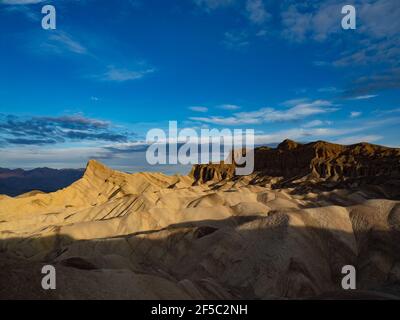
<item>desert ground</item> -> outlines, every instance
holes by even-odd
[[[0,196],[0,299],[316,299],[357,298],[400,299],[400,225],[399,150],[365,144],[349,147],[319,142],[305,145],[286,141],[273,150],[260,148],[256,154],[256,172],[251,176],[235,177],[231,166],[223,164],[195,166],[188,176],[169,176],[159,173],[139,173],[129,174],[115,171],[94,160],[89,161],[83,177],[64,189],[51,193],[32,192],[15,197]],[[41,286],[41,267],[46,264],[54,265],[57,271],[57,289],[45,291]],[[354,265],[357,271],[357,290],[342,290],[342,267],[346,265]]]

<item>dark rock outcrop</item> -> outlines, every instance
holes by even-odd
[[[400,149],[387,147],[365,143],[360,143],[347,146],[320,141],[304,144],[299,143],[289,140],[285,140],[274,149],[267,147],[259,147],[255,149],[255,171],[256,181],[266,177],[278,177],[282,179],[275,187],[290,186],[294,181],[312,183],[329,182],[332,186],[345,183],[349,185],[354,184],[386,184],[394,183],[399,191],[400,171]],[[202,165],[195,165],[191,173],[197,182],[217,181],[235,177],[235,164],[222,164]]]

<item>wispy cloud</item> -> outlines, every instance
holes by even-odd
[[[76,147],[54,148],[52,145],[50,148],[42,145],[35,144],[28,147],[25,145],[15,145],[12,147],[8,147],[7,152],[3,152],[2,157],[2,164],[5,164],[10,167],[23,167],[28,168],[48,166],[48,167],[61,168],[81,168],[85,166],[85,162],[98,156],[103,154],[103,148],[97,147]]]
[[[30,20],[36,22],[40,21],[41,17],[40,11],[36,10],[33,10],[29,5],[29,4],[40,3],[38,2],[21,3],[7,2],[1,2],[1,0],[0,0],[0,4],[2,4],[7,5],[4,7],[4,11],[10,13],[15,13],[22,14]]]
[[[0,115],[0,140],[8,144],[23,145],[40,145],[62,143],[69,141],[92,141],[96,140],[109,141],[127,141],[129,134],[115,131],[112,127],[110,122],[85,117],[82,115],[75,115],[55,117],[38,117],[24,118],[12,115]]]
[[[350,113],[350,118],[356,118],[362,115],[362,112],[354,111]]]
[[[325,1],[314,1],[302,2],[288,1],[282,5],[281,22],[283,27],[281,32],[282,36],[290,41],[301,43],[309,41],[325,42],[329,40],[331,44],[326,52],[329,56],[329,52],[333,53],[346,42],[351,41],[346,50],[341,50],[340,55],[331,61],[315,61],[313,65],[320,66],[349,67],[368,67],[376,72],[372,75],[365,79],[358,79],[345,93],[345,97],[368,95],[383,90],[400,88],[399,72],[393,71],[400,67],[400,40],[398,36],[400,32],[400,7],[397,0],[356,0],[352,3],[357,9],[357,30],[351,33],[347,32],[346,37],[341,36],[345,34],[340,25],[341,7],[345,4],[332,0]]]
[[[400,108],[393,108],[395,109],[381,110],[379,109],[374,111],[375,114],[381,115],[385,115],[397,113],[400,113]]]
[[[292,107],[303,103],[307,103],[309,100],[306,98],[295,98],[297,99],[293,99],[287,100],[281,103],[283,106]]]
[[[234,113],[233,116],[227,117],[214,116],[208,117],[192,117],[189,119],[219,125],[240,125],[259,124],[267,122],[278,122],[298,120],[309,116],[337,111],[338,110],[331,102],[324,100],[315,100],[317,101],[302,103],[298,104],[286,110],[279,110],[272,108],[262,108],[255,111]]]
[[[349,99],[351,100],[365,100],[374,98],[378,96],[379,95],[360,95],[362,96],[358,96],[351,98]]]
[[[336,137],[352,134],[365,130],[362,126],[357,128],[312,128],[308,129],[304,128],[294,128],[275,132],[266,134],[260,134],[255,137],[255,144],[262,144],[277,143],[282,141],[285,139],[290,139],[300,141],[300,142],[317,140],[322,139],[333,139]]]
[[[313,120],[313,121],[308,122],[303,125],[302,127],[307,128],[320,127],[326,125],[331,125],[332,123],[332,121]]]
[[[71,53],[79,55],[85,55],[90,54],[88,50],[79,40],[75,39],[72,35],[67,32],[63,31],[56,31],[58,30],[46,33],[44,37],[41,34],[40,37],[34,37],[32,41],[32,47],[36,50],[40,49],[40,53],[43,53],[43,51],[50,53],[60,54]]]
[[[333,93],[340,92],[341,90],[333,86],[328,86],[330,87],[323,87],[318,89],[317,91],[321,93]]]
[[[203,106],[190,106],[189,109],[196,112],[200,112],[204,113],[208,111],[208,108]]]
[[[154,68],[149,68],[141,70],[132,70],[124,68],[117,68],[113,66],[109,66],[107,71],[105,73],[98,75],[92,77],[101,81],[122,82],[140,79],[147,75],[152,73],[156,71]]]
[[[53,139],[39,139],[19,138],[5,138],[3,141],[9,144],[14,145],[35,145],[40,146],[44,145],[55,144],[60,141]]]
[[[398,37],[386,37],[379,39],[370,38],[366,35],[362,41],[358,41],[354,49],[344,51],[339,58],[333,61],[332,65],[336,67],[346,67],[356,65],[366,66],[372,63],[376,64],[397,65],[399,62],[397,58],[400,53],[400,41]]]
[[[362,142],[368,142],[370,143],[378,141],[382,139],[383,137],[379,135],[355,135],[357,136],[353,136],[345,137],[341,138],[334,141],[336,143],[347,145],[349,145]]]
[[[281,14],[283,27],[284,25],[283,34],[292,40],[299,41],[303,41],[308,39],[319,40],[326,40],[329,35],[336,33],[343,32],[337,18],[342,18],[341,9],[343,5],[335,0],[328,0],[318,2],[299,2],[295,3],[291,2],[283,10]],[[398,18],[400,11],[397,1],[389,0],[354,0],[354,4],[357,9],[358,27],[358,33],[374,38],[383,38],[397,35],[400,29],[400,23]]]
[[[345,95],[350,97],[355,96],[368,97],[372,97],[376,96],[373,93],[383,90],[398,89],[400,88],[400,67],[388,70],[371,75],[365,76],[360,77],[354,81],[350,88],[345,92]]]
[[[268,20],[271,16],[266,10],[264,4],[262,0],[247,0],[246,3],[246,11],[248,15],[249,20],[253,23],[256,24],[262,24]]]
[[[64,31],[58,31],[50,33],[44,42],[40,43],[40,48],[51,52],[52,53],[60,54],[71,53],[79,55],[86,55],[88,58],[92,58],[101,65],[103,65],[105,60],[97,55],[99,53],[90,52],[89,49],[78,40],[70,34]],[[105,67],[106,71],[102,73],[86,76],[86,78],[96,79],[100,81],[123,82],[140,79],[156,71],[156,69],[145,65],[147,64],[140,61],[136,63],[134,68],[124,67],[116,67],[114,64],[110,64]]]
[[[49,40],[59,44],[69,51],[78,54],[87,54],[88,52],[86,48],[80,43],[72,38],[68,33],[64,32],[56,32],[58,33],[53,33],[49,36]]]
[[[223,105],[218,105],[217,108],[225,110],[239,110],[241,107],[237,105],[231,104],[221,104]]]
[[[250,44],[249,39],[247,32],[243,31],[233,31],[229,32],[225,32],[224,34],[224,38],[223,43],[228,49],[242,49],[246,47]]]

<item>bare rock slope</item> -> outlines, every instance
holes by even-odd
[[[235,299],[239,298],[262,299],[289,298],[400,298],[400,203],[394,196],[400,191],[395,189],[386,197],[384,188],[378,185],[380,177],[396,186],[399,169],[399,150],[363,144],[347,147],[318,142],[307,146],[286,141],[276,149],[256,149],[256,173],[246,177],[234,177],[234,167],[225,164],[194,167],[191,176],[170,176],[154,173],[127,174],[111,170],[97,161],[90,161],[82,178],[63,190],[47,194],[40,193],[17,198],[0,197],[0,298],[113,299]],[[41,275],[40,271],[42,264],[53,264],[57,271],[57,291],[43,291],[40,286]],[[348,293],[341,289],[342,267],[350,264],[357,268],[357,291]],[[309,188],[299,193],[299,185],[317,185],[321,182],[336,183],[328,189]],[[377,186],[372,189],[362,181],[373,178]]]

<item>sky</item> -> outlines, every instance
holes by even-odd
[[[168,121],[178,121],[178,128],[255,129],[257,144],[276,144],[287,138],[302,142],[321,140],[345,144],[364,142],[399,147],[400,101],[400,4],[399,0],[309,1],[277,0],[80,0],[43,1],[39,0],[0,0],[0,167],[15,168],[51,167],[56,168],[81,168],[93,157],[117,169],[128,171],[162,171],[168,173],[188,169],[171,166],[150,166],[145,159],[146,133],[153,128],[168,129]],[[356,8],[356,30],[341,28],[342,5],[351,4]],[[56,8],[56,30],[43,30],[41,8],[48,3]]]

